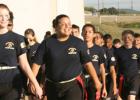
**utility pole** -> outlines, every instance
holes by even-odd
[[[118,16],[120,13],[120,6],[119,8],[120,4],[119,0],[118,1]]]
[[[133,10],[133,0],[131,0],[131,10]]]

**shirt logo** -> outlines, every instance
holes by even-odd
[[[73,54],[77,54],[77,49],[75,48],[69,48],[68,50],[68,54],[71,54],[69,55]]]
[[[20,43],[20,47],[23,48],[27,47],[26,46],[25,42],[21,42],[23,43]]]
[[[92,57],[92,61],[96,61],[97,63],[99,56],[97,55],[93,55]]]
[[[138,59],[137,56],[137,54],[132,54],[132,59]]]
[[[5,49],[14,49],[14,43],[12,42],[6,42],[5,45]]]
[[[111,61],[115,61],[115,57],[111,57]]]

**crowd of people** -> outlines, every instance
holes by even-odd
[[[82,32],[80,32],[80,27],[77,25],[71,23],[69,16],[63,14],[56,16],[52,23],[55,32],[52,35],[50,31],[47,31],[42,42],[38,43],[34,30],[30,28],[26,29],[23,36],[22,36],[12,31],[13,25],[13,14],[8,7],[4,4],[0,4],[0,69],[0,100],[63,100],[140,100],[140,34],[135,32],[131,30],[124,30],[122,33],[122,40],[115,38],[114,40],[111,34],[102,34],[101,32],[97,32],[95,27],[91,24],[85,24],[82,28]]]

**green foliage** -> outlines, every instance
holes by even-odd
[[[90,11],[92,13],[96,12],[96,9],[92,7],[84,7],[85,12],[86,11]]]
[[[116,8],[112,7],[110,8],[107,9],[107,8],[100,9],[100,14],[104,14],[113,15],[117,15],[118,14],[118,10]]]

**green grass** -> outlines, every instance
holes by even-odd
[[[140,15],[138,16],[130,16],[126,15],[128,16],[121,16],[117,17],[118,19],[117,24],[115,20],[116,17],[109,17],[107,16],[102,18],[102,22],[100,25],[99,17],[97,16],[85,16],[85,19],[86,23],[93,23],[91,24],[95,25],[97,31],[99,31],[103,33],[103,34],[110,33],[113,37],[114,38],[121,38],[121,34],[123,30],[129,29],[134,31],[135,32],[140,33]]]

